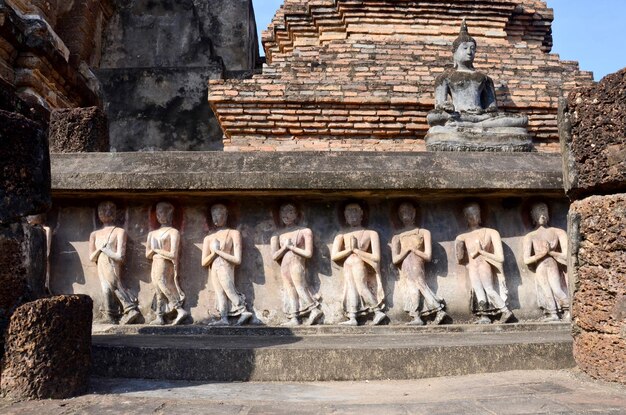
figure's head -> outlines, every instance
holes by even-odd
[[[402,224],[406,226],[414,224],[416,216],[416,209],[412,203],[407,202],[403,202],[398,208],[398,216]]]
[[[362,225],[363,215],[363,210],[361,206],[357,203],[351,203],[345,206],[344,212],[344,216],[347,224],[354,227]]]
[[[171,225],[173,221],[174,206],[168,202],[159,202],[156,206],[156,213],[157,221],[162,225]]]
[[[109,201],[103,201],[98,206],[98,216],[101,222],[105,224],[111,223],[115,220],[116,214],[116,206],[113,202]]]
[[[295,205],[291,204],[292,203],[288,203],[281,206],[279,212],[280,218],[283,223],[287,226],[293,225],[297,222],[298,216],[298,211]]]
[[[452,47],[453,53],[454,66],[457,67],[460,62],[468,66],[472,67],[475,56],[477,45],[476,40],[469,35],[467,25],[465,19],[464,19],[461,25],[460,34],[454,42]]]
[[[463,213],[466,219],[468,224],[470,227],[475,226],[479,226],[481,223],[481,214],[480,207],[478,203],[472,203],[463,208]]]
[[[226,225],[227,220],[228,216],[228,208],[223,204],[219,203],[211,206],[211,216],[213,224],[218,227],[222,227]]]
[[[545,203],[541,202],[533,205],[531,209],[531,216],[532,220],[535,225],[544,226],[548,224],[549,220],[549,212],[548,207]]]

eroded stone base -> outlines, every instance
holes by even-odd
[[[45,234],[41,228],[19,223],[10,225],[0,225],[0,280],[0,357],[3,353],[4,333],[9,324],[9,320],[15,309],[26,302],[31,301],[43,295],[46,274],[45,251]]]
[[[84,393],[88,389],[91,364],[91,344],[92,300],[87,296],[60,296],[33,301],[18,308],[13,315],[6,339],[6,350],[3,366],[1,385],[2,393],[11,399],[21,400],[26,399],[64,399]]]
[[[626,339],[617,335],[613,335],[594,332],[581,332],[575,336],[574,345],[575,360],[580,368],[593,377],[605,380],[617,382],[626,383]]]
[[[576,285],[573,304],[573,314],[575,326],[575,357],[581,368],[593,376],[607,380],[626,383],[626,338],[624,329],[626,320],[626,193],[607,196],[595,196],[573,203],[571,213],[571,227],[579,231],[574,233],[575,248],[573,253],[577,259],[576,272]]]
[[[493,131],[480,128],[452,128],[436,126],[431,128],[425,138],[427,150],[432,151],[471,151],[494,152],[529,152],[533,150],[532,140],[524,128],[498,129],[503,131]]]

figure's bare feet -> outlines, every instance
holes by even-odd
[[[288,321],[282,324],[282,326],[288,327],[292,327],[300,325],[300,323],[296,317],[289,319]]]
[[[424,321],[418,316],[416,316],[413,320],[407,323],[406,324],[406,325],[413,326],[421,326],[425,325]]]
[[[178,325],[182,324],[185,319],[191,315],[187,311],[181,308],[178,308],[177,311],[177,316],[175,320],[173,321],[172,325]]]
[[[491,320],[487,316],[482,316],[478,321],[477,319],[476,324],[491,324]]]
[[[571,313],[568,311],[564,313],[562,319],[563,322],[571,322]]]
[[[320,309],[316,308],[314,308],[310,313],[307,321],[307,325],[315,325],[324,314]]]
[[[252,316],[252,313],[247,311],[244,311],[240,316],[235,325],[238,326],[244,325]]]
[[[380,311],[376,311],[372,323],[374,325],[379,325],[387,316],[386,314]]]
[[[506,323],[513,317],[513,313],[510,310],[506,309],[507,310],[503,311],[499,320],[500,323]]]
[[[150,322],[150,325],[154,325],[158,326],[166,324],[165,323],[162,316],[161,315],[157,315],[155,319]]]
[[[125,313],[120,320],[120,324],[125,325],[132,324],[136,323],[141,316],[141,313],[136,309],[132,309]]]
[[[217,320],[213,321],[207,324],[209,326],[221,327],[222,326],[228,326],[229,324],[228,318],[227,317]]]
[[[543,318],[542,317],[541,322],[557,322],[560,320],[557,314],[555,313],[550,313]]]
[[[358,326],[358,323],[356,319],[357,318],[351,317],[349,320],[339,323],[339,325],[346,326]]]
[[[433,322],[433,324],[437,325],[441,324],[443,320],[447,317],[447,313],[444,312],[446,311],[441,310],[439,311],[438,311],[435,318]]]

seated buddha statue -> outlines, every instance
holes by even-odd
[[[530,151],[533,145],[527,131],[528,117],[522,114],[507,113],[498,110],[494,83],[490,77],[475,70],[473,64],[476,52],[476,40],[469,35],[465,19],[462,24],[459,36],[453,43],[453,53],[454,67],[447,70],[436,79],[435,92],[435,109],[428,114],[427,120],[430,128],[426,137],[427,149],[436,151]]]

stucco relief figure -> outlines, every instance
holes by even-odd
[[[323,316],[318,299],[311,293],[306,280],[306,261],[312,257],[313,251],[313,232],[308,228],[298,226],[298,211],[294,204],[285,204],[280,207],[279,212],[280,219],[284,226],[278,233],[271,238],[271,249],[273,259],[280,263],[281,276],[283,284],[284,311],[289,320],[284,325],[295,326],[300,324],[300,319],[308,316],[306,323],[313,326]]]
[[[445,304],[443,300],[435,295],[426,282],[425,263],[432,260],[432,245],[431,234],[428,230],[415,227],[416,209],[411,203],[402,203],[398,209],[398,215],[403,227],[392,239],[391,245],[392,251],[392,262],[399,267],[401,279],[404,285],[405,295],[405,304],[404,308],[414,319],[408,325],[425,325],[423,318],[435,314],[434,324],[440,324],[447,315],[444,310]]]
[[[490,316],[500,316],[500,322],[505,323],[513,316],[506,303],[508,294],[503,268],[504,258],[503,248],[500,235],[496,230],[481,226],[481,214],[479,205],[474,203],[465,207],[463,212],[468,224],[469,231],[458,236],[455,243],[457,261],[461,264],[465,263],[472,290],[472,311],[479,317],[478,324],[491,324]],[[496,289],[495,280],[499,282],[499,293]]]
[[[526,115],[506,113],[498,110],[496,99],[496,92],[493,80],[486,75],[475,70],[474,65],[477,43],[469,34],[465,21],[463,21],[459,36],[453,43],[453,68],[448,69],[435,80],[435,109],[429,113],[427,119],[430,129],[426,137],[428,150],[461,151],[532,151],[532,143],[527,131],[528,119]]]
[[[149,324],[156,325],[165,325],[164,315],[173,312],[177,313],[172,324],[177,325],[184,323],[190,313],[183,308],[185,295],[180,286],[178,271],[179,267],[180,245],[181,240],[179,231],[173,225],[174,206],[167,202],[161,202],[156,205],[156,218],[161,227],[148,233],[145,257],[152,261],[151,278],[156,297],[156,318]]]
[[[99,204],[97,210],[99,219],[103,224],[102,228],[91,233],[89,243],[90,261],[97,263],[97,272],[101,285],[103,297],[103,313],[105,317],[104,322],[115,324],[118,313],[118,303],[122,306],[122,316],[118,323],[123,324],[132,324],[137,322],[141,316],[139,311],[137,298],[124,286],[121,276],[121,272],[126,253],[127,235],[125,230],[115,225],[116,213],[116,205],[112,202],[106,201]]]
[[[31,225],[40,227],[44,230],[46,239],[46,275],[45,288],[48,293],[51,293],[50,286],[50,254],[52,242],[52,232],[50,227],[45,224],[46,218],[46,214],[40,214],[36,215],[32,215],[27,217],[27,222]]]
[[[380,269],[381,254],[379,236],[376,231],[365,229],[362,225],[364,211],[358,203],[350,203],[344,209],[345,220],[348,228],[345,233],[340,234],[335,237],[331,252],[332,260],[343,265],[344,284],[343,307],[348,320],[339,324],[354,326],[358,325],[357,316],[374,315],[372,324],[378,325],[388,316],[383,312],[384,304],[384,294]]]
[[[242,239],[239,231],[227,227],[228,210],[224,204],[217,204],[210,207],[211,217],[215,230],[204,238],[202,254],[202,267],[209,267],[209,278],[215,293],[216,301],[216,307],[220,315],[220,319],[209,324],[212,325],[229,325],[229,317],[239,317],[235,325],[243,325],[251,319],[252,313],[246,310],[245,296],[237,290],[235,284],[235,270],[242,260]]]
[[[523,243],[523,255],[524,263],[535,271],[537,288],[538,304],[544,311],[546,315],[543,321],[558,321],[561,314],[564,320],[569,320],[569,310],[570,304],[567,292],[566,278],[564,271],[567,265],[567,235],[565,231],[548,226],[549,220],[549,212],[546,203],[536,203],[531,210],[531,217],[537,229],[525,236]]]

